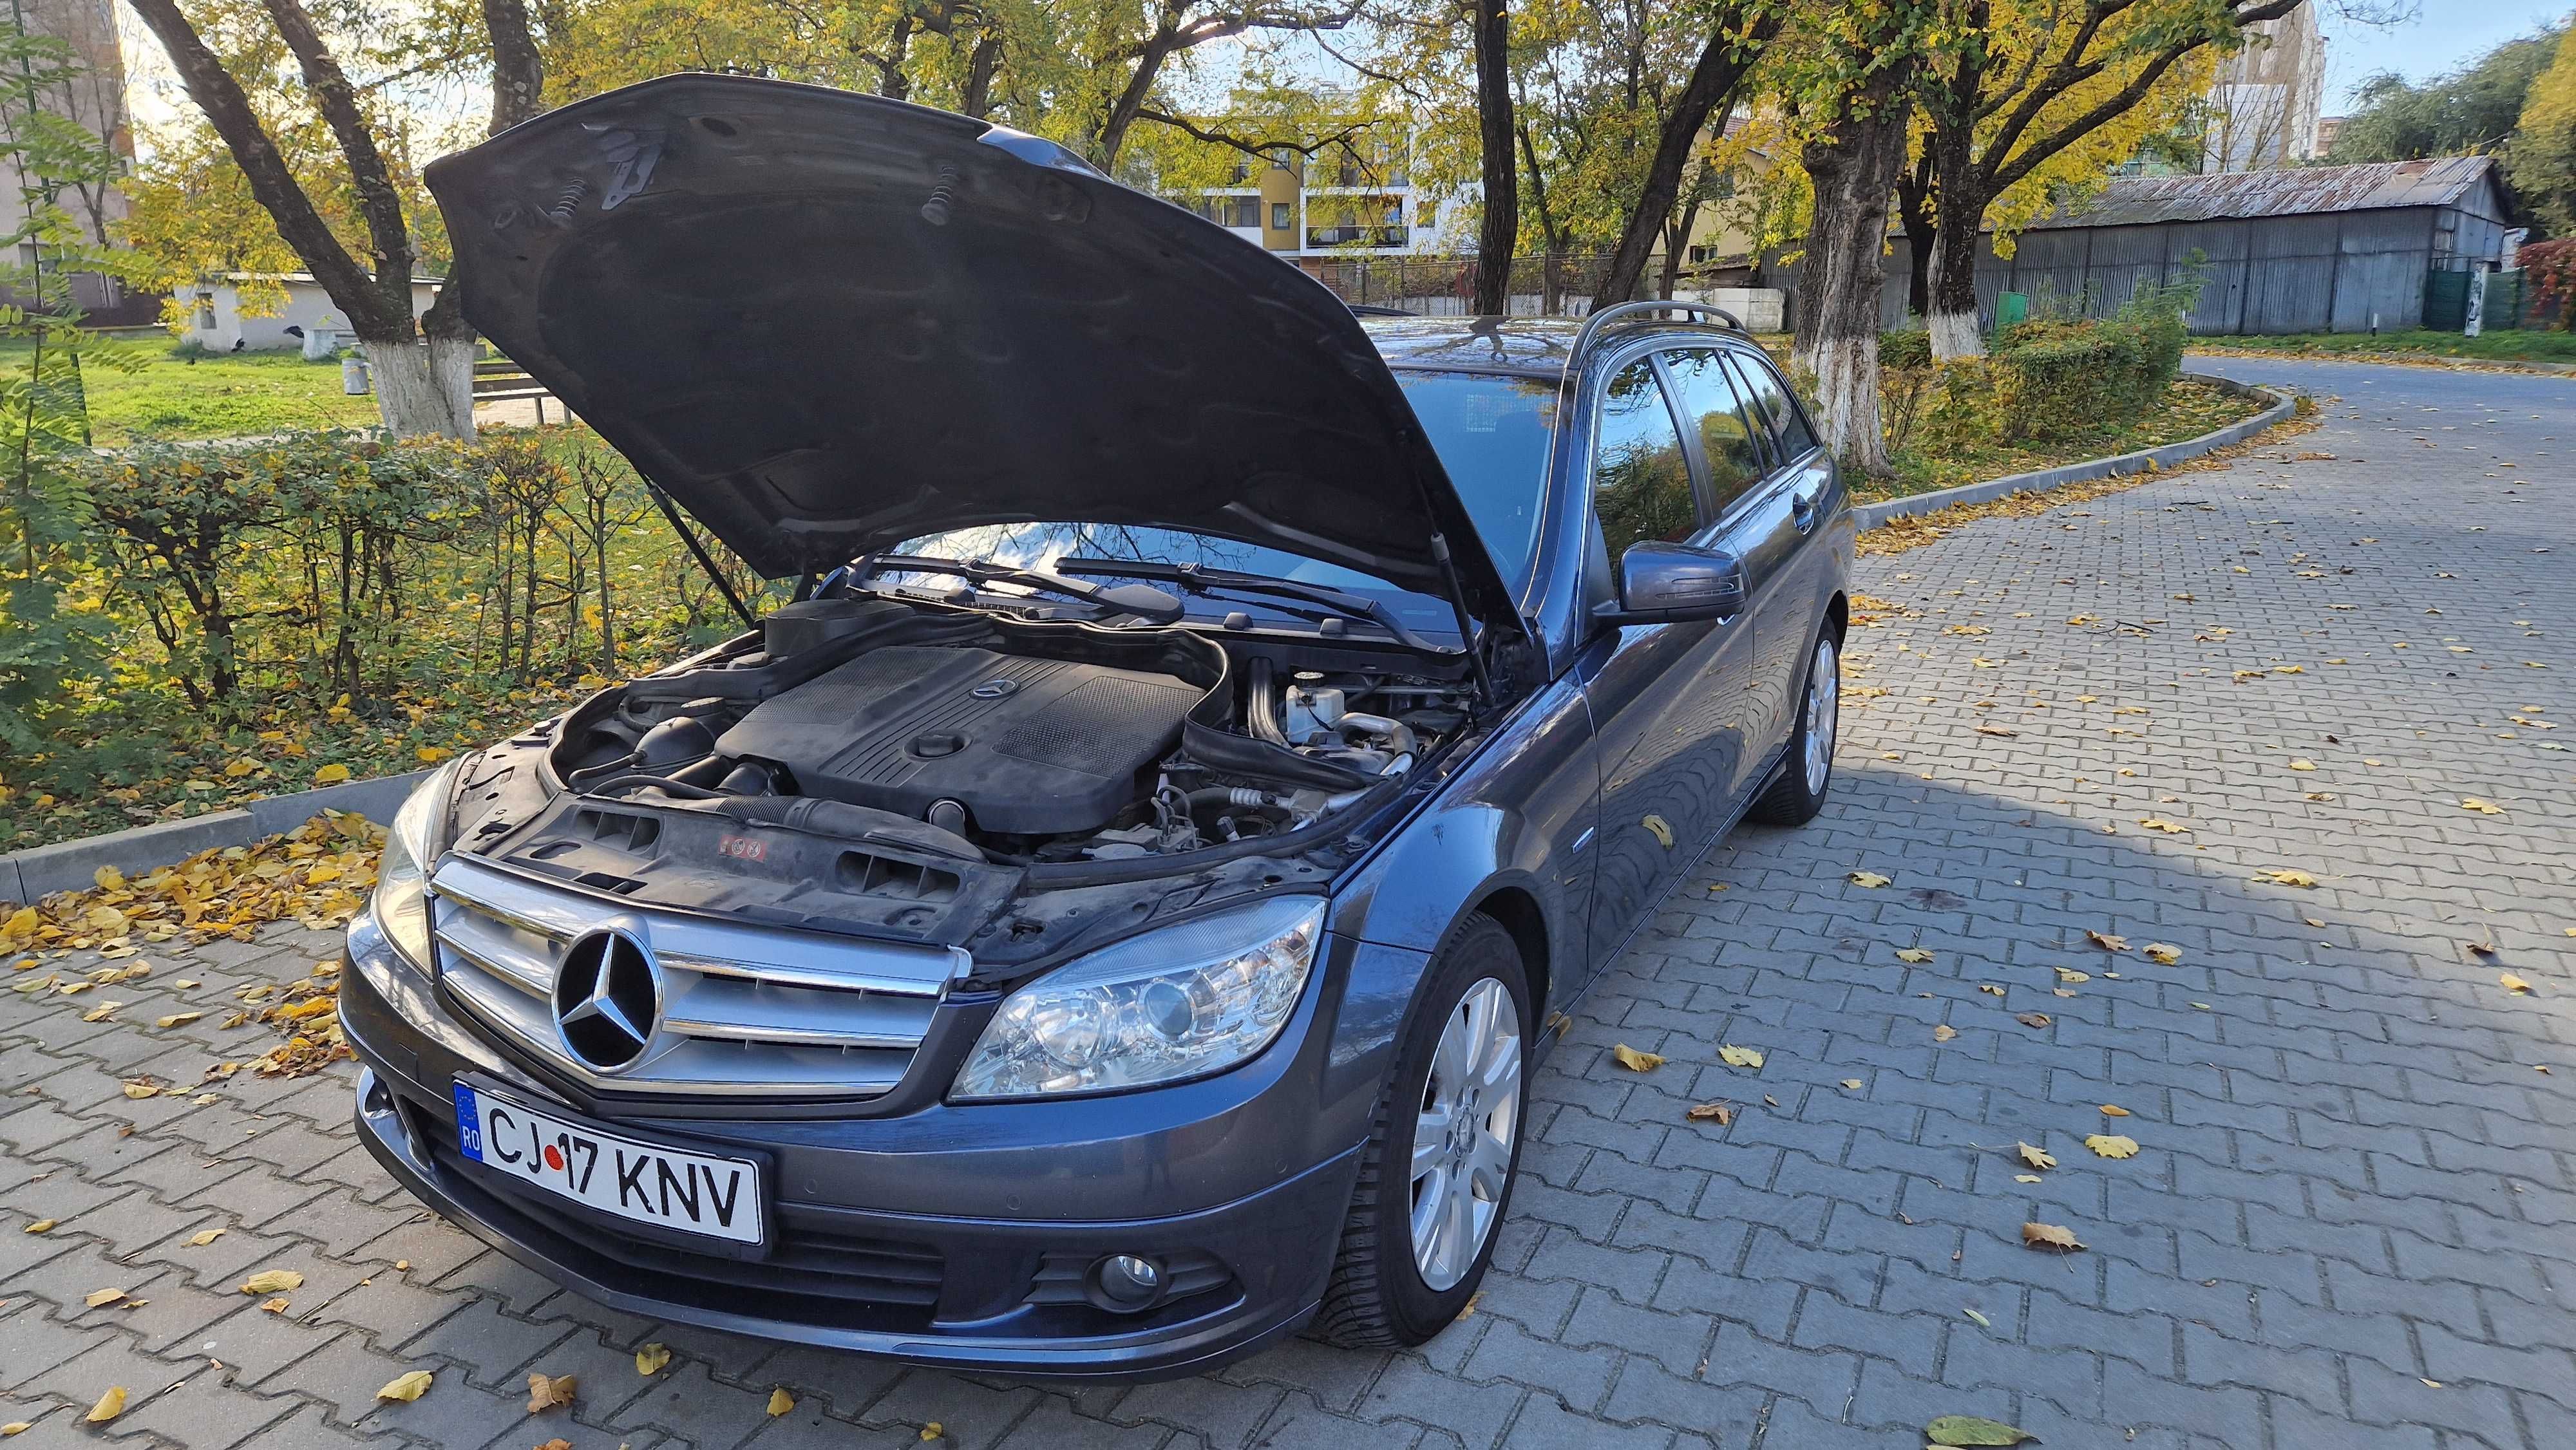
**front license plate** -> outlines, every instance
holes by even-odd
[[[540,1189],[606,1214],[641,1224],[748,1244],[764,1242],[760,1166],[752,1161],[710,1156],[640,1141],[565,1120],[518,1102],[457,1082],[453,1093],[463,1155]]]

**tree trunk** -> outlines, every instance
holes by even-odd
[[[450,337],[423,343],[407,337],[363,337],[383,424],[397,436],[443,436],[461,439],[473,438],[471,400],[471,342]]]
[[[481,0],[494,64],[493,92],[489,134],[496,135],[546,110],[543,96],[544,68],[542,53],[533,40],[525,0]]]
[[[1802,159],[1813,181],[1813,209],[1797,296],[1798,329],[1793,348],[1794,365],[1813,375],[1828,449],[1848,464],[1876,477],[1890,472],[1879,413],[1878,342],[1884,273],[1883,251],[1890,196],[1905,159],[1908,109],[1904,93],[1910,67],[1899,65],[1882,70],[1858,87],[1841,117],[1802,149]]]
[[[1971,152],[1970,124],[1937,126],[1927,142],[1933,156],[1938,208],[1928,275],[1929,305],[1924,314],[1934,358],[1942,360],[1979,356],[1984,352],[1975,279],[1980,227],[1987,205],[1982,170]]]
[[[1095,147],[1097,163],[1103,171],[1113,173],[1125,138],[1145,106],[1162,64],[1179,44],[1178,35],[1168,25],[1144,42],[1135,67],[1103,122]]]
[[[1908,315],[1917,319],[1928,318],[1930,310],[1929,272],[1936,229],[1931,210],[1932,154],[1928,146],[1916,163],[1900,174],[1896,190],[1896,202],[1899,221],[1907,241],[1909,265]]]
[[[988,29],[979,36],[969,54],[966,78],[960,102],[961,113],[980,119],[988,117],[992,108],[991,91],[1000,60],[1002,41],[998,30]]]
[[[1515,152],[1515,109],[1510,86],[1508,36],[1508,0],[1473,0],[1473,36],[1481,148],[1482,214],[1471,309],[1478,316],[1501,316],[1508,311],[1512,264],[1519,226],[1518,167]]]
[[[1675,204],[1684,172],[1710,115],[1732,97],[1740,81],[1784,21],[1781,11],[1769,11],[1758,18],[1747,35],[1737,36],[1746,6],[1732,5],[1721,12],[1685,86],[1665,118],[1638,197],[1624,223],[1609,266],[1591,301],[1595,309],[1629,299],[1635,294],[1654,241]]]

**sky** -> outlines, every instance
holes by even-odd
[[[2319,24],[2329,43],[2325,108],[2329,115],[2348,111],[2353,90],[2373,75],[2393,71],[2416,83],[2457,68],[2499,44],[2565,17],[2572,0],[2421,0],[2414,19],[2392,27],[2361,26],[2343,17],[2335,0],[2320,0]]]

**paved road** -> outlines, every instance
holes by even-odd
[[[2341,394],[2323,429],[2269,454],[1862,563],[1862,588],[1892,605],[1853,640],[1854,699],[1835,804],[1803,832],[1750,831],[1717,849],[1600,985],[1536,1093],[1528,1171],[1477,1310],[1418,1354],[1351,1354],[1300,1342],[1194,1381],[1071,1393],[907,1371],[630,1320],[555,1290],[411,1208],[351,1142],[344,1080],[226,1083],[212,1103],[123,1097],[120,1075],[194,1080],[225,1034],[79,1022],[81,999],[0,998],[0,1415],[38,1422],[12,1448],[92,1440],[74,1421],[112,1383],[136,1393],[111,1438],[287,1448],[393,1436],[458,1447],[915,1445],[925,1421],[967,1446],[1675,1446],[1912,1450],[1931,1415],[1975,1412],[2021,1424],[2055,1447],[2564,1447],[2576,1444],[2576,1048],[2576,751],[2576,580],[2576,380],[2227,359],[2225,369]],[[290,935],[166,962],[121,1019],[303,969],[328,943]],[[529,1369],[580,1376],[578,1408],[531,1420],[521,1405]],[[282,1314],[230,1290],[267,1265],[307,1275]],[[2066,1226],[2091,1247],[2063,1258],[2022,1247],[2026,1219]],[[421,1402],[376,1408],[374,1389],[414,1366],[439,1371]],[[649,1339],[678,1351],[661,1380],[640,1380],[628,1354]],[[1670,1058],[1647,1076],[1608,1061],[1618,1041]],[[1731,1127],[1684,1121],[1688,1104],[1732,1099]],[[1753,1074],[1717,1065],[1727,1042],[1768,1053]],[[2015,1143],[2044,1147],[2059,1164],[2029,1183]],[[2135,1158],[2097,1158],[2084,1138],[2132,1136]],[[83,1309],[100,1287],[126,1288],[144,1307]],[[2269,869],[2311,873],[2313,888],[2256,880]]]

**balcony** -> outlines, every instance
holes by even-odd
[[[1372,226],[1344,225],[1329,227],[1307,227],[1305,245],[1310,248],[1336,248],[1359,247],[1378,249],[1404,248],[1409,243],[1409,228],[1403,225],[1384,225]]]

